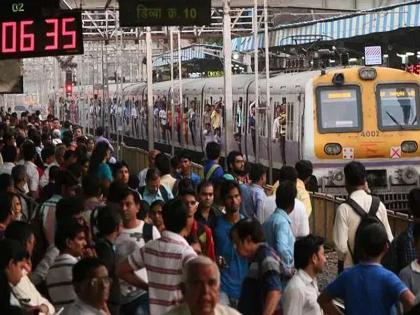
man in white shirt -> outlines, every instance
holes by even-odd
[[[33,199],[37,199],[39,192],[39,175],[37,167],[34,163],[36,155],[36,151],[35,146],[32,142],[27,142],[23,144],[22,148],[24,160],[24,164],[28,180],[29,194]]]
[[[306,212],[304,204],[296,198],[295,201],[295,205],[293,211],[289,213],[289,217],[291,222],[291,228],[293,233],[296,238],[301,237],[308,235],[310,231],[309,226],[309,221],[308,216]],[[298,176],[297,172],[294,167],[288,166],[283,166],[279,173],[279,181],[273,187],[277,188],[280,182],[287,180],[297,183]],[[266,205],[264,209],[265,214],[267,219],[269,216],[276,208],[275,201],[275,192],[274,195],[267,198]]]
[[[162,237],[156,240],[150,241],[143,247],[132,254],[117,267],[117,275],[122,279],[138,287],[148,287],[145,283],[135,276],[135,271],[145,267],[147,271],[150,314],[163,314],[173,307],[183,302],[183,296],[180,284],[182,281],[182,272],[183,268],[187,262],[197,256],[194,250],[185,239],[191,232],[192,221],[195,217],[190,217],[188,209],[180,199],[174,199],[165,204],[162,214],[166,229],[162,233]]]
[[[139,187],[145,186],[146,184],[146,175],[149,168],[154,168],[155,166],[155,160],[156,156],[161,152],[158,150],[153,150],[149,152],[148,157],[148,161],[149,163],[148,168],[144,168],[143,170],[139,172],[138,176],[139,180]]]
[[[333,231],[333,239],[339,260],[344,262],[344,268],[351,267],[353,264],[352,256],[349,251],[349,246],[354,254],[354,243],[356,231],[361,220],[361,218],[350,205],[346,203],[343,203],[337,207]],[[346,189],[349,195],[349,198],[358,204],[364,211],[369,212],[372,202],[372,196],[366,192],[366,170],[362,163],[356,161],[352,161],[346,165],[344,169]],[[376,215],[383,224],[387,233],[389,242],[393,240],[392,232],[388,220],[387,211],[383,203],[380,202]]]
[[[159,238],[160,234],[157,228],[138,219],[137,216],[140,210],[140,201],[139,194],[135,191],[128,189],[122,194],[121,211],[123,222],[123,228],[115,243],[118,260],[120,261],[141,248],[150,240]],[[133,312],[133,309],[136,309],[140,307],[147,313],[148,307],[148,299],[146,291],[131,285],[125,281],[121,281],[121,309],[123,312],[128,314]],[[147,276],[146,269],[142,268],[134,273],[138,278],[147,283]]]
[[[294,261],[297,271],[286,287],[283,297],[283,307],[284,315],[322,315],[323,313],[317,301],[319,294],[316,277],[324,269],[326,262],[323,245],[324,239],[311,235],[309,235],[296,241],[294,248]]]
[[[106,303],[109,296],[111,281],[106,266],[97,258],[85,258],[76,263],[73,269],[73,283],[77,297],[76,301],[65,308],[64,315],[106,315],[110,313]]]
[[[188,315],[192,314],[209,315],[239,315],[239,312],[227,306],[219,304],[220,273],[217,265],[209,258],[205,256],[198,256],[187,263],[183,271],[183,280],[182,284],[184,291],[184,303],[171,309],[166,315]]]
[[[15,146],[11,145],[5,145],[2,150],[1,154],[3,159],[3,164],[0,165],[0,174],[6,174],[11,175],[13,167],[15,166],[17,155],[17,150]]]

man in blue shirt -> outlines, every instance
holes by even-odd
[[[267,200],[267,196],[263,188],[266,183],[266,170],[264,166],[260,164],[256,164],[250,171],[250,178],[252,182],[250,186],[250,190],[252,198],[252,208],[254,213],[254,217],[258,219],[261,224],[263,224],[267,218],[265,217],[264,210],[264,206]]]
[[[220,191],[220,195],[223,200],[225,207],[226,214],[218,218],[214,230],[214,236],[216,259],[220,269],[221,277],[220,303],[232,307],[236,307],[240,295],[242,282],[248,271],[248,265],[246,260],[238,255],[230,238],[230,231],[234,224],[240,220],[241,216],[239,210],[241,202],[241,198],[239,186],[235,181],[224,181],[221,186]]]
[[[291,222],[288,214],[292,212],[294,208],[295,200],[297,193],[296,184],[291,181],[287,180],[281,182],[276,192],[276,203],[277,207],[273,214],[266,220],[263,226],[264,232],[267,242],[278,254],[284,264],[284,268],[291,274],[294,262],[294,245],[295,239],[291,227]]]
[[[180,172],[177,176],[177,178],[181,180],[182,179],[187,178],[191,180],[195,188],[198,186],[201,180],[201,177],[197,174],[192,171],[191,168],[192,159],[190,154],[185,150],[184,150],[179,153],[180,168]]]
[[[169,189],[164,186],[160,184],[160,173],[157,169],[153,168],[149,168],[146,175],[146,186],[139,187],[139,192],[143,200],[149,204],[149,207],[155,200],[161,200],[165,202],[165,203],[169,200],[173,199],[173,194]]]
[[[280,259],[275,253],[273,249],[264,242],[264,234],[261,224],[254,218],[242,219],[232,227],[230,235],[239,254],[243,257],[247,258],[250,264],[249,272],[243,282],[238,306],[238,310],[245,315],[253,315],[257,314],[270,315],[274,315],[281,314],[280,309],[280,301],[282,285],[281,280],[281,273],[282,271]]]
[[[215,142],[211,142],[207,144],[206,149],[205,147],[207,160],[205,163],[204,168],[204,177],[205,179],[210,181],[215,182],[220,179],[223,176],[224,172],[222,167],[218,164],[220,156],[221,148],[219,144]]]
[[[357,265],[351,268],[346,269],[339,277],[328,286],[318,299],[318,301],[325,313],[330,315],[341,314],[333,303],[334,298],[344,299],[346,315],[389,315],[393,314],[393,307],[397,302],[401,302],[406,310],[410,309],[414,304],[415,296],[396,275],[382,266],[381,261],[389,247],[387,234],[383,225],[376,223],[371,223],[360,230],[360,243],[362,255],[361,262]]]

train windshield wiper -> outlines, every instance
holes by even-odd
[[[405,129],[403,125],[399,122],[396,119],[393,115],[388,112],[390,111],[386,111],[386,113],[390,118],[393,122],[401,128],[401,130],[404,130]]]

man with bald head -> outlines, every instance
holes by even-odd
[[[161,152],[158,150],[151,150],[148,155],[148,160],[149,164],[148,168],[144,168],[143,170],[139,172],[138,176],[139,180],[139,187],[145,186],[146,184],[146,175],[149,168],[154,168],[155,166],[155,160],[156,156]]]
[[[177,306],[165,314],[168,315],[239,315],[240,313],[230,307],[219,304],[220,273],[216,264],[209,258],[205,256],[198,256],[187,263],[183,270],[183,281],[182,285],[184,296],[184,303]]]

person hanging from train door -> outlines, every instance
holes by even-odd
[[[251,135],[251,137],[253,149],[254,157],[256,153],[256,112],[255,103],[252,103],[250,107],[249,122],[248,121],[249,127],[249,131]]]
[[[137,137],[138,129],[138,101],[132,101],[131,115],[132,119],[132,133],[133,137]]]
[[[166,106],[165,102],[161,102],[161,108],[159,112],[160,126],[161,124],[162,139],[165,143],[166,141],[167,121],[167,117]]]
[[[272,138],[273,142],[274,142],[278,141],[280,145],[280,149],[283,166],[284,165],[286,164],[285,143],[286,145],[286,124],[287,120],[286,105],[286,98],[283,98],[283,100],[282,104],[276,107],[275,112],[275,118],[273,123]]]
[[[196,122],[196,103],[197,102],[193,101],[190,103],[190,107],[188,111],[188,124],[190,129],[192,142],[195,147],[195,140]]]
[[[116,130],[116,116],[117,108],[116,99],[114,98],[111,103],[110,112],[111,129],[114,133]]]

